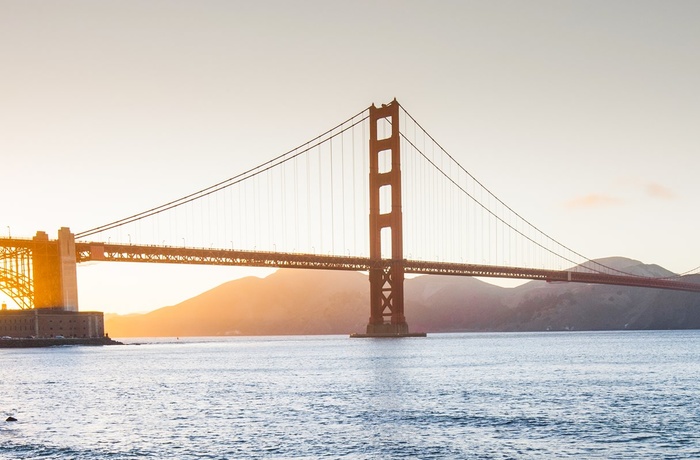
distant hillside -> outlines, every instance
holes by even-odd
[[[608,330],[615,329],[671,329],[700,328],[700,294],[631,287],[561,283],[530,282],[516,288],[502,288],[470,277],[422,276],[405,281],[406,314],[411,330],[431,332],[476,331]],[[159,309],[143,315],[106,315],[105,330],[113,337],[164,336],[274,335],[295,334],[344,334],[364,331],[369,315],[369,283],[366,275],[353,272],[285,269],[264,278],[249,277],[228,282],[176,305]],[[623,258],[607,258],[598,261],[615,269],[646,276],[670,276],[670,272],[661,267]],[[700,275],[694,277],[700,284]]]
[[[137,336],[189,336],[246,335],[319,334],[337,334],[363,329],[368,317],[369,285],[367,277],[355,272],[288,270],[279,270],[266,278],[248,277],[228,282],[174,306],[162,308],[146,314],[111,317],[105,320],[106,330],[114,337]]]

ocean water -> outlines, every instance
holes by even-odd
[[[625,458],[673,459],[700,458],[700,331],[658,331],[654,332],[606,332],[436,334],[423,338],[397,339],[351,339],[344,336],[157,339],[128,340],[126,346],[0,349],[0,459],[216,459],[267,458],[432,459]],[[4,422],[11,414],[18,422]]]

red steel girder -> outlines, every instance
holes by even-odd
[[[4,292],[22,309],[31,309],[34,305],[34,290],[32,262],[32,250],[31,245],[27,244],[27,240],[14,239],[10,238],[0,239],[0,291]]]
[[[148,246],[121,244],[90,243],[76,242],[76,254],[78,262],[95,261],[158,263],[208,265],[242,266],[263,267],[296,268],[361,271],[369,270],[370,262],[369,258],[312,254],[280,253],[260,251],[249,251],[218,249],[192,248],[167,246]]]
[[[656,278],[628,275],[608,274],[574,269],[570,270],[552,270],[518,267],[504,267],[488,265],[413,261],[404,261],[405,272],[413,274],[431,274],[519,279],[538,280],[550,282],[569,282],[593,284],[604,284],[665,289],[694,292],[700,292],[700,284],[687,281],[684,277],[672,278]]]

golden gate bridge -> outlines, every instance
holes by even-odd
[[[461,166],[396,100],[386,105],[369,107],[306,143],[242,173],[185,196],[107,224],[75,233],[63,227],[55,241],[42,231],[32,238],[0,238],[0,288],[23,309],[51,309],[78,310],[76,264],[92,261],[215,265],[366,271],[370,275],[370,314],[366,336],[411,336],[404,313],[403,283],[406,274],[434,274],[621,285],[700,292],[700,285],[687,274],[662,278],[637,276],[591,260],[554,239],[518,214]]]

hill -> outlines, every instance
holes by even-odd
[[[501,288],[474,278],[439,276],[420,276],[405,281],[406,314],[411,331],[441,332],[474,331],[612,330],[617,329],[671,329],[700,328],[700,294],[644,288],[568,283],[553,284],[533,281],[515,288]],[[369,314],[369,283],[366,275],[354,272],[281,269],[266,278],[249,277],[231,281],[178,304],[141,315],[108,315],[105,320],[105,328],[112,337],[161,336],[279,335],[292,334],[344,334],[364,331]],[[623,258],[607,258],[598,261],[619,270],[646,276],[670,276],[670,272],[661,267]],[[700,276],[694,276],[700,284]]]
[[[279,270],[266,278],[248,277],[228,282],[176,305],[159,309],[146,314],[110,317],[105,320],[105,327],[111,336],[190,336],[247,335],[322,334],[336,334],[363,329],[368,317],[369,285],[367,277],[355,272],[288,270]]]

